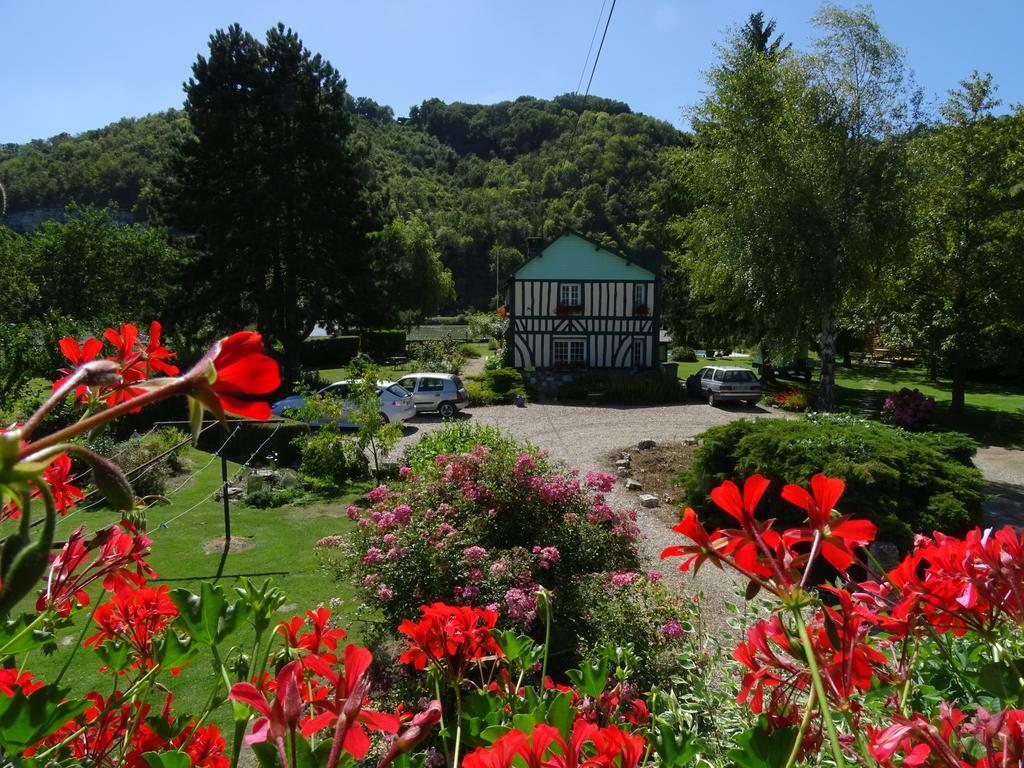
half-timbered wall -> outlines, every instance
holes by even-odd
[[[546,368],[554,363],[554,340],[580,339],[586,341],[587,366],[599,368],[629,368],[633,366],[633,342],[638,339],[643,346],[642,366],[653,365],[656,361],[655,281],[601,281],[581,279],[577,280],[514,280],[512,288],[510,319],[513,343],[513,364],[520,368]],[[562,314],[558,312],[559,286],[565,283],[580,284],[582,311]],[[644,311],[639,314],[634,306],[636,284],[644,285]]]

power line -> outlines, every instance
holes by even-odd
[[[598,63],[601,55],[617,0],[613,0],[606,19],[599,46],[594,59],[583,100],[568,145],[568,152],[571,154],[575,139],[582,117],[587,98],[588,98]],[[583,69],[586,70],[586,62]],[[600,22],[600,17],[599,15],[598,25]]]
[[[606,21],[599,46],[595,57],[587,87],[584,96],[584,103],[588,96],[593,80],[596,69],[603,47],[614,11],[616,4],[616,0],[612,0],[612,2]]]
[[[587,65],[590,61],[590,57],[593,50],[594,42],[596,41],[598,29],[600,28],[600,22],[603,17],[607,0],[602,0],[602,5],[595,23],[590,44],[584,64],[582,68],[577,86],[574,91],[574,95],[578,95],[586,72]]]
[[[279,422],[275,428],[271,433],[253,452],[243,465],[242,464],[231,479],[237,480],[270,441],[279,430],[283,422]],[[187,509],[169,519],[162,522],[157,529],[166,528],[172,523],[200,506],[214,497],[219,489],[215,489]]]

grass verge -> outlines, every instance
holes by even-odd
[[[211,497],[221,484],[220,460],[210,462],[210,454],[189,450],[196,473],[189,483],[169,496],[171,504],[154,506],[148,513],[148,533],[153,541],[150,564],[159,575],[152,583],[199,592],[201,581],[215,581],[224,588],[229,599],[236,599],[233,589],[247,577],[258,583],[269,577],[288,596],[280,614],[282,620],[328,602],[350,636],[362,634],[353,620],[353,585],[336,582],[321,570],[313,550],[316,540],[330,534],[343,534],[355,525],[345,515],[346,506],[364,495],[369,485],[353,487],[336,499],[263,510],[249,508],[232,499],[230,508],[232,540],[240,544],[239,551],[228,553],[222,577],[216,580],[224,531],[223,504]],[[202,654],[176,677],[165,676],[161,679],[174,695],[176,711],[201,711],[210,695],[213,678]],[[91,649],[80,648],[62,684],[72,686],[75,693],[96,690],[108,695],[112,676],[98,671],[102,663]],[[62,630],[58,650],[48,657],[39,654],[28,660],[27,668],[44,680],[55,680],[91,612],[87,609],[76,612],[72,627]],[[61,540],[81,524],[91,531],[115,522],[111,512],[104,510],[76,513],[61,521],[56,532]],[[231,636],[222,652],[235,645],[250,650],[254,634],[248,625]],[[224,729],[230,722],[230,706],[221,706],[211,719]],[[169,494],[185,479],[177,477],[169,483]],[[229,462],[229,478],[241,467]],[[30,610],[34,594],[24,607]]]

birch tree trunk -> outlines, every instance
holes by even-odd
[[[835,394],[834,390],[835,380],[836,334],[836,323],[835,312],[830,308],[823,313],[820,337],[820,376],[818,402],[818,410],[832,413],[835,409]]]

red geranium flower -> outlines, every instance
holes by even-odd
[[[365,675],[372,661],[372,654],[366,649],[350,643],[344,650],[344,672],[339,675],[320,656],[307,656],[304,660],[306,667],[329,682],[330,689],[315,683],[312,705],[319,713],[302,724],[302,733],[305,737],[336,724],[343,711],[351,712],[355,705],[351,698],[355,696],[359,703],[358,714],[349,718],[342,747],[358,760],[363,758],[371,746],[370,740],[363,727],[390,734],[397,733],[400,720],[394,715],[370,711],[363,708],[363,696],[366,690]]]
[[[410,638],[410,646],[399,659],[401,663],[411,663],[416,669],[423,670],[429,664],[436,664],[451,680],[459,680],[463,678],[470,664],[489,656],[500,657],[503,653],[491,633],[497,621],[497,615],[494,611],[466,606],[451,606],[438,602],[420,608],[423,617],[418,623],[407,619],[399,625],[398,631]]]
[[[75,602],[80,607],[89,604],[88,586],[101,579],[105,589],[116,591],[128,585],[142,586],[148,578],[157,576],[144,560],[149,553],[150,538],[138,532],[130,522],[121,521],[123,532],[115,526],[101,530],[90,540],[85,539],[82,526],[70,535],[65,545],[53,559],[45,588],[41,591],[35,609],[40,612],[51,606],[60,616],[68,616]],[[91,563],[84,564],[92,557]]]
[[[276,682],[277,695],[272,705],[268,702],[264,693],[248,682],[237,683],[232,686],[228,699],[246,704],[260,712],[262,716],[253,725],[252,732],[245,737],[246,743],[251,744],[269,741],[282,746],[284,735],[297,729],[304,707],[301,691],[303,684],[301,662],[297,660],[287,664],[280,670]]]
[[[78,341],[72,337],[66,337],[59,340],[58,344],[62,353],[72,366],[60,369],[60,373],[65,374],[53,383],[54,392],[60,388],[74,372],[80,366],[95,359],[102,349],[102,342],[94,338],[88,338],[80,345]],[[75,393],[77,398],[83,402],[87,399],[88,391],[87,387],[83,384],[76,387]]]
[[[97,647],[109,640],[121,641],[132,649],[136,657],[135,664],[153,662],[153,640],[167,628],[178,614],[178,610],[168,595],[169,587],[164,585],[157,588],[146,586],[140,588],[124,587],[115,591],[110,600],[97,608],[94,618],[99,630],[84,642],[86,646]]]
[[[813,476],[811,483],[812,494],[796,484],[787,484],[782,491],[782,498],[807,511],[810,527],[787,531],[785,537],[788,544],[812,542],[812,557],[814,547],[819,547],[823,557],[839,571],[843,573],[855,562],[853,548],[865,546],[875,539],[877,527],[870,521],[853,519],[849,516],[842,516],[832,520],[835,505],[846,488],[842,479],[827,477],[820,473]]]
[[[695,543],[692,545],[679,545],[667,547],[661,552],[660,559],[678,556],[688,556],[679,566],[679,571],[687,571],[693,563],[695,574],[704,562],[709,560],[715,565],[721,568],[719,549],[726,542],[717,531],[710,536],[699,520],[695,511],[691,507],[686,507],[682,519],[672,530],[685,536]]]
[[[71,471],[72,463],[70,457],[65,454],[60,454],[54,460],[44,471],[43,476],[52,494],[57,511],[63,516],[67,514],[68,510],[79,500],[83,499],[84,495],[80,488],[71,484],[72,476]]]
[[[263,345],[262,336],[256,332],[239,332],[217,342],[188,375],[197,385],[197,391],[192,392],[210,411],[216,407],[243,417],[265,420],[270,417],[270,407],[266,402],[247,399],[252,396],[269,395],[280,386],[280,376],[277,364],[270,358],[262,353]]]
[[[302,617],[293,617],[289,622],[281,622],[278,626],[278,632],[284,636],[289,648],[305,650],[310,655],[318,656],[329,664],[337,663],[337,657],[334,652],[337,648],[338,642],[346,637],[346,632],[339,628],[330,628],[328,624],[331,614],[329,609],[321,607],[313,611],[306,611],[306,618],[314,629],[310,632],[299,634],[305,622]]]

